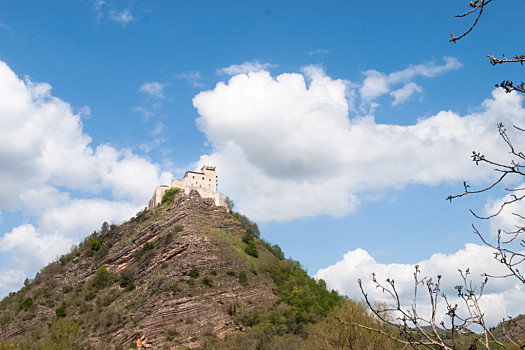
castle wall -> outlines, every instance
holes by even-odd
[[[187,171],[185,174],[183,179],[172,179],[170,187],[166,186],[160,186],[156,188],[153,196],[149,204],[149,208],[152,209],[160,203],[164,194],[168,188],[173,188],[177,187],[187,195],[189,194],[191,190],[197,190],[202,198],[212,198],[217,206],[221,206],[228,208],[224,195],[216,191],[217,183],[217,179],[215,173],[215,167],[203,166],[200,172]]]
[[[165,185],[161,185],[161,186],[156,187],[153,196],[150,200],[148,206],[150,210],[152,209],[160,203],[165,193],[169,188],[169,187]]]

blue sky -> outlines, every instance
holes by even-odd
[[[25,277],[32,277],[46,263],[107,221],[121,223],[145,206],[155,187],[205,164],[217,165],[220,191],[231,197],[239,210],[258,222],[266,239],[281,246],[288,255],[300,261],[311,274],[326,279],[330,286],[357,298],[356,278],[378,270],[387,275],[405,273],[400,279],[409,287],[412,264],[428,264],[427,274],[441,273],[456,279],[456,270],[474,264],[486,270],[491,258],[472,234],[469,207],[482,213],[505,195],[501,190],[448,203],[444,198],[461,190],[464,179],[481,186],[494,178],[491,169],[472,165],[469,156],[473,149],[506,158],[506,149],[498,137],[495,123],[517,124],[525,118],[522,97],[494,90],[494,84],[505,79],[519,80],[520,66],[489,66],[486,54],[515,54],[525,39],[518,25],[525,6],[521,3],[491,5],[474,31],[456,44],[449,43],[450,33],[459,34],[471,25],[473,18],[454,19],[468,4],[455,1],[198,1],[5,1],[0,2],[0,121],[4,126],[0,132],[0,295],[18,289]],[[488,300],[499,307],[490,316],[499,319],[502,310],[516,310],[524,293],[511,281],[496,284]],[[497,223],[478,225],[489,232],[506,223],[504,215]]]

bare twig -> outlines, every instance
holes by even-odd
[[[479,326],[483,331],[482,335],[476,341],[486,349],[496,348],[501,349],[507,349],[506,345],[494,336],[493,330],[486,325],[483,312],[480,307],[479,303],[484,291],[488,278],[483,281],[477,292],[470,279],[470,270],[463,271],[459,270],[463,284],[456,286],[459,299],[463,302],[466,312],[464,316],[459,313],[457,304],[452,305],[445,294],[441,292],[441,276],[437,276],[436,283],[430,278],[425,277],[421,279],[419,268],[416,264],[414,276],[414,295],[413,304],[408,307],[402,307],[398,293],[394,288],[394,282],[388,278],[386,286],[379,282],[374,273],[372,281],[377,288],[388,293],[392,298],[392,306],[379,310],[373,306],[363,288],[362,281],[358,281],[362,293],[369,308],[380,321],[392,327],[396,327],[401,338],[397,338],[381,329],[355,323],[347,323],[348,325],[355,326],[370,330],[384,335],[414,349],[436,349],[451,350],[456,348],[456,339],[461,332],[473,325]],[[425,285],[429,298],[431,309],[430,315],[427,319],[418,312],[417,297],[419,287]],[[441,321],[440,325],[450,336],[446,339],[437,326],[438,304],[441,299],[445,302],[447,311],[445,315],[450,321],[450,328],[446,327],[445,322]],[[390,319],[382,315],[387,312],[394,313],[395,319]]]
[[[485,6],[491,2],[493,0],[476,0],[473,2],[471,1],[469,5],[472,9],[462,14],[456,15],[454,16],[457,17],[465,17],[477,11],[478,11],[478,13],[474,22],[467,31],[466,31],[458,37],[454,36],[451,32],[451,37],[450,41],[454,43],[464,37],[472,31],[477,24],[483,12],[484,6]]]

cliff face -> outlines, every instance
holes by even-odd
[[[29,349],[42,349],[53,340],[53,329],[62,319],[74,335],[73,343],[75,348],[109,349],[127,348],[131,342],[141,339],[155,349],[177,349],[183,346],[194,348],[199,347],[204,336],[224,337],[245,327],[243,315],[280,308],[282,303],[276,293],[276,287],[268,268],[281,261],[258,240],[254,239],[258,257],[246,254],[245,228],[223,207],[216,207],[212,199],[201,198],[195,191],[188,196],[176,195],[173,204],[160,206],[152,210],[138,213],[135,217],[119,226],[105,225],[76,248],[41,270],[39,274],[23,288],[0,301],[0,343],[7,342]]]

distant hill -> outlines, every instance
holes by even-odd
[[[11,349],[126,349],[144,346],[153,349],[178,349],[215,348],[213,344],[225,346],[225,342],[278,344],[282,340],[297,346],[304,338],[309,326],[323,319],[335,307],[345,300],[335,292],[327,290],[323,281],[318,282],[309,277],[297,262],[285,259],[281,249],[260,239],[257,225],[238,213],[233,213],[192,191],[189,196],[176,194],[165,203],[151,210],[142,211],[128,221],[118,226],[105,224],[71,251],[45,267],[19,291],[0,301],[0,348]],[[248,331],[256,325],[259,333]]]

